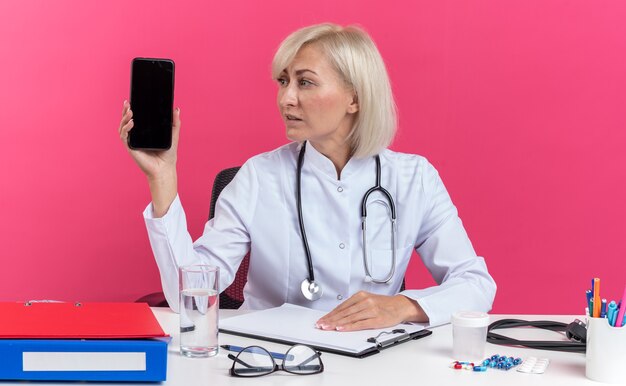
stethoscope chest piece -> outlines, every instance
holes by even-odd
[[[304,297],[310,301],[314,301],[320,299],[323,293],[322,287],[314,281],[310,281],[307,277],[301,284],[301,290]]]

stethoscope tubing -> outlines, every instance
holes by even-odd
[[[391,195],[386,189],[381,186],[381,164],[379,155],[375,155],[376,167],[376,179],[375,186],[369,189],[365,194],[362,200],[361,207],[361,213],[363,249],[363,263],[367,279],[377,284],[384,284],[389,283],[395,273],[396,255],[395,241],[396,231],[396,210],[394,201]],[[386,198],[390,205],[391,217],[391,229],[392,251],[392,262],[390,271],[384,279],[375,279],[369,269],[367,247],[367,204],[369,195],[377,191],[381,192]]]
[[[306,146],[306,140],[302,145],[298,160],[297,169],[297,173],[296,177],[297,181],[296,189],[297,207],[300,231],[304,249],[307,260],[308,271],[309,275],[308,279],[312,284],[314,281],[314,272],[313,268],[312,259],[304,225],[302,212],[301,191],[301,174]]]
[[[366,219],[367,215],[367,202],[370,194],[374,192],[379,191],[386,197],[390,205],[391,211],[391,217],[394,223],[396,219],[396,213],[395,204],[393,199],[391,195],[386,189],[381,186],[381,164],[379,155],[375,155],[376,165],[376,185],[369,189],[365,194],[362,200],[361,207],[361,217]]]
[[[361,203],[361,211],[363,242],[363,260],[366,276],[366,280],[379,284],[385,284],[389,283],[395,273],[396,255],[395,241],[396,231],[396,210],[394,201],[390,193],[381,186],[381,164],[379,155],[375,155],[376,167],[376,184],[365,193]],[[381,192],[388,201],[391,213],[392,262],[390,271],[384,279],[377,279],[372,276],[368,266],[367,251],[366,222],[367,216],[367,201],[370,195],[377,191]],[[304,280],[301,287],[303,294],[307,299],[312,301],[320,298],[322,294],[322,288],[315,281],[312,258],[307,238],[303,218],[301,192],[301,178],[302,170],[306,148],[306,141],[303,141],[298,158],[296,176],[296,200],[299,225],[303,246],[307,260],[308,278]]]

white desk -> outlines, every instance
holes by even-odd
[[[452,334],[450,325],[434,328],[431,336],[399,345],[364,359],[358,359],[325,353],[321,354],[326,370],[318,375],[301,376],[280,372],[253,379],[230,377],[229,372],[232,363],[224,349],[214,358],[191,359],[181,356],[179,352],[178,315],[165,308],[152,308],[165,331],[173,337],[169,349],[167,379],[163,386],[215,386],[230,385],[315,386],[322,385],[335,386],[344,385],[367,386],[405,386],[468,385],[486,386],[517,385],[602,385],[585,377],[585,354],[577,354],[516,348],[487,344],[486,355],[496,354],[526,358],[530,356],[550,358],[551,362],[546,372],[540,375],[520,373],[514,370],[506,371],[489,369],[486,373],[452,369],[448,366],[456,358],[452,358]],[[255,344],[277,352],[285,351],[288,346],[220,333],[219,343],[243,346]],[[555,340],[560,336],[556,333],[537,329],[512,329],[500,331],[509,336],[517,338]],[[492,320],[512,317],[527,320],[551,320],[569,322],[574,320],[574,316],[495,315]],[[229,310],[220,310],[220,316],[224,318],[234,315],[239,311]],[[0,385],[25,385],[19,382],[0,382]],[[46,382],[45,386],[73,384]]]
[[[526,358],[530,356],[550,358],[551,362],[545,374],[538,375],[521,373],[516,371],[489,370],[483,373],[448,368],[452,360],[452,334],[450,325],[434,328],[431,336],[405,343],[364,359],[358,359],[325,353],[321,354],[326,370],[318,375],[300,376],[280,372],[253,379],[243,379],[229,376],[229,370],[232,364],[224,349],[215,357],[206,359],[193,359],[182,357],[178,351],[178,317],[168,309],[153,309],[165,331],[174,337],[170,347],[171,354],[168,358],[168,379],[165,385],[188,386],[255,385],[312,385],[351,385],[360,386],[367,385],[388,386],[419,385],[423,386],[440,385],[547,385],[601,385],[585,377],[585,354],[567,353],[516,348],[487,344],[487,355],[496,354]],[[273,351],[284,352],[288,346],[221,333],[219,339],[221,344],[232,344],[242,346],[256,344]],[[534,329],[512,329],[500,331],[509,336],[517,338],[556,340],[560,335],[550,331]],[[492,317],[499,319],[513,317],[528,320],[555,320],[569,323],[576,318],[572,316],[497,315]],[[224,318],[233,315],[238,311],[220,310],[220,316]]]

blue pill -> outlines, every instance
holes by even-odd
[[[488,369],[484,366],[475,366],[473,369],[473,371],[478,372],[483,372],[487,370]]]
[[[515,365],[519,365],[522,361],[522,359],[521,358],[517,358],[514,360],[514,363]]]
[[[492,360],[498,360],[496,359],[500,356],[497,354],[493,355],[489,358]]]
[[[490,361],[490,359],[486,359],[482,362],[482,366],[485,366],[489,365]]]
[[[513,366],[513,364],[511,363],[506,363],[504,367],[505,367],[506,370],[510,370]]]

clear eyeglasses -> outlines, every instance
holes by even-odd
[[[301,375],[309,375],[323,372],[324,368],[321,358],[321,352],[317,351],[310,347],[303,345],[294,345],[285,353],[282,359],[282,364],[278,365],[275,361],[270,352],[259,346],[250,346],[245,348],[236,355],[229,354],[228,357],[234,361],[230,371],[231,376],[244,377],[254,377],[266,375],[278,371],[285,371],[292,374]]]

